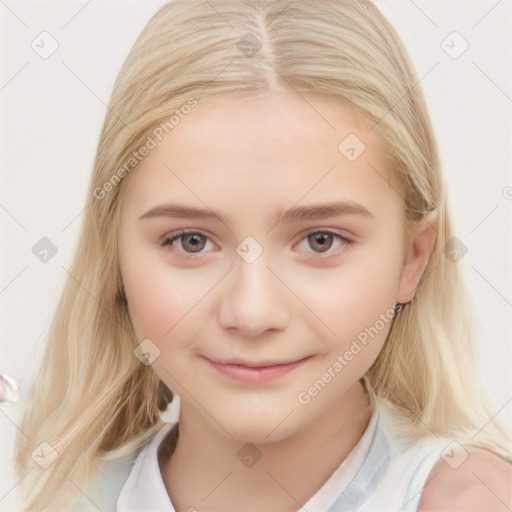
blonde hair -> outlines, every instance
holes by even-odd
[[[438,153],[424,98],[411,62],[395,30],[369,0],[217,0],[210,2],[175,0],[158,9],[136,41],[117,77],[100,137],[76,254],[48,335],[43,361],[32,385],[17,437],[16,469],[24,487],[26,509],[47,511],[65,508],[77,500],[104,458],[124,445],[134,451],[163,425],[161,414],[174,396],[152,369],[133,355],[138,343],[128,313],[121,286],[117,242],[122,201],[134,152],[144,145],[154,129],[188,106],[214,96],[267,94],[280,89],[283,84],[291,85],[299,94],[318,93],[336,97],[355,112],[377,136],[389,160],[393,181],[403,195],[405,214],[409,224],[435,210],[437,230],[429,262],[413,298],[395,318],[385,346],[364,379],[369,391],[402,418],[410,440],[430,435],[447,435],[508,457],[508,438],[487,402],[478,376],[471,316],[461,275],[461,266],[444,256],[444,247],[454,234]],[[49,442],[60,455],[48,469],[39,468],[30,455],[42,441]]]

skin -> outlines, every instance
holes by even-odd
[[[453,468],[443,460],[439,461],[432,470],[422,495],[419,507],[419,512],[504,512],[512,510],[512,466],[494,454],[482,449],[467,446],[467,458],[459,467]]]
[[[297,398],[325,373],[364,329],[371,326],[396,303],[410,302],[426,265],[434,233],[431,223],[422,220],[406,237],[402,199],[388,181],[388,169],[377,139],[336,99],[319,96],[299,96],[288,90],[257,97],[204,100],[163,139],[126,179],[119,240],[119,263],[131,318],[139,340],[149,338],[161,352],[151,365],[166,385],[181,397],[180,434],[174,455],[164,462],[162,476],[175,510],[298,510],[322,485],[358,442],[370,419],[371,407],[359,381],[380,353],[391,325],[390,321],[305,405]],[[307,358],[306,363],[275,380],[263,383],[241,383],[221,374],[205,359],[284,362]],[[347,214],[291,223],[272,221],[276,211],[334,200],[356,201],[371,212],[372,218]],[[139,219],[151,208],[170,201],[221,212],[228,220],[160,217]],[[337,148],[350,133],[365,143],[366,150],[352,163]],[[249,264],[235,250],[250,235],[264,251]],[[261,452],[261,460],[249,469],[235,455],[248,442]],[[159,243],[181,228],[207,236],[196,241],[199,255],[186,236],[166,246]],[[327,243],[321,246],[308,234],[316,230],[348,238],[351,243],[327,235]],[[324,252],[336,256],[322,260]]]

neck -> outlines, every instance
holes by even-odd
[[[333,406],[303,429],[287,439],[277,442],[253,445],[261,455],[260,461],[250,468],[244,466],[235,456],[245,443],[230,438],[214,429],[198,412],[185,402],[181,402],[179,437],[172,456],[164,448],[161,467],[164,483],[175,509],[180,511],[197,510],[247,511],[262,510],[296,511],[315,494],[350,453],[361,437],[369,422],[372,411],[367,395],[358,382]]]

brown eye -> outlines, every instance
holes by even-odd
[[[326,230],[316,230],[308,234],[301,239],[301,250],[306,253],[312,254],[317,257],[318,260],[326,260],[332,258],[340,257],[344,252],[353,242],[353,241],[337,233]]]
[[[189,234],[180,236],[182,240],[181,244],[184,249],[189,252],[200,252],[204,247],[206,242],[204,237],[199,234]]]
[[[208,251],[203,251],[209,238],[207,236],[197,232],[186,232],[180,231],[171,236],[167,236],[159,243],[163,246],[170,246],[176,252],[185,256],[188,255],[200,254]],[[181,242],[178,244],[178,240]]]
[[[311,234],[307,237],[310,247],[315,250],[317,248],[322,252],[327,251],[332,246],[333,242],[333,234],[325,232],[319,232]]]

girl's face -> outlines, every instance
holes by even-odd
[[[376,139],[336,99],[281,92],[262,98],[219,98],[202,102],[161,140],[151,135],[150,150],[128,178],[120,229],[120,266],[131,318],[143,352],[163,382],[216,431],[248,442],[269,442],[287,438],[318,418],[355,386],[377,357],[391,325],[393,303],[409,301],[422,270],[408,255],[403,222],[403,200],[388,182],[388,170]]]

